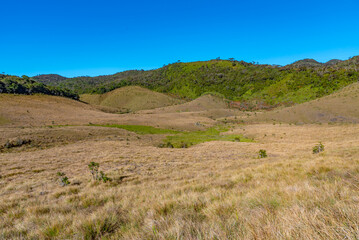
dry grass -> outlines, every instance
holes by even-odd
[[[225,102],[222,98],[211,95],[208,94],[200,97],[192,101],[185,103],[177,105],[160,108],[155,109],[151,110],[145,110],[141,112],[148,113],[165,113],[184,112],[198,112],[211,110],[215,109],[219,109],[223,110],[228,108],[228,103]]]
[[[86,126],[89,122],[100,124],[133,124],[189,130],[213,126],[217,121],[208,117],[209,112],[217,109],[187,112],[158,112],[118,115],[101,112],[88,105],[62,98],[43,96],[22,96],[0,95],[0,115],[10,121],[0,127],[0,146],[8,140],[20,138],[32,140],[31,144],[4,150],[0,154],[0,239],[359,239],[359,147],[358,142],[359,124],[310,124],[297,125],[260,123],[248,125],[234,125],[226,134],[238,134],[256,140],[252,142],[207,142],[184,149],[157,148],[155,143],[163,141],[164,135],[138,135],[123,129]],[[106,183],[93,181],[87,165],[92,161],[100,163],[100,169],[113,180]],[[57,172],[65,173],[71,184],[62,188],[60,184]],[[324,143],[325,151],[318,154],[312,154],[312,148],[320,142]],[[268,158],[258,158],[259,149],[267,150]],[[246,119],[246,113],[232,112],[239,120]],[[77,126],[55,127],[43,127],[55,124],[69,124]],[[219,107],[218,111],[231,111]]]
[[[93,105],[98,105],[104,107],[116,108],[119,112],[131,112],[146,109],[151,109],[182,103],[183,101],[169,96],[165,94],[156,92],[143,88],[136,86],[130,86],[113,90],[113,91],[103,94],[85,94],[81,95],[81,100],[85,102],[89,103]]]
[[[215,124],[214,120],[200,114],[190,112],[182,113],[169,113],[147,114],[114,114],[106,113],[97,109],[96,107],[66,98],[42,95],[36,95],[32,96],[20,95],[0,94],[0,116],[8,121],[1,126],[8,127],[23,127],[57,125],[88,125],[89,123],[98,124],[112,124],[135,125],[147,125],[155,127],[182,130],[202,130]],[[201,123],[200,125],[195,123]]]
[[[259,124],[238,127],[231,132],[256,138],[257,143],[209,142],[186,149],[160,149],[145,143],[135,135],[124,141],[104,136],[30,152],[12,152],[0,154],[1,171],[0,210],[0,238],[25,238],[96,239],[101,238],[122,239],[344,239],[357,239],[359,235],[359,160],[359,148],[357,141],[359,125],[309,125],[299,126]],[[92,181],[87,165],[91,161],[100,162],[100,168],[114,180],[109,183],[96,183]],[[59,170],[67,174],[72,184],[61,188],[56,175]],[[320,140],[326,147],[325,153],[313,155],[310,149]],[[257,159],[258,149],[267,149],[268,158]],[[117,137],[127,138],[128,132],[120,129],[109,129],[117,131]]]
[[[295,123],[336,123],[344,122],[359,123],[359,83],[354,83],[331,95],[302,104],[297,105],[260,114],[253,119],[249,120],[260,121],[275,121]]]

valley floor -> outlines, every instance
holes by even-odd
[[[35,127],[0,127],[2,142],[19,134],[37,140],[38,145],[31,147],[24,146],[0,152],[0,239],[208,239],[359,239],[359,124],[309,124],[299,125],[263,124],[235,125],[230,134],[242,134],[255,142],[208,142],[182,149],[156,147],[154,143],[161,141],[162,135],[141,135],[121,129],[90,126],[67,126],[53,128]],[[92,161],[100,163],[100,170],[113,180],[105,183],[92,180],[88,165]],[[71,183],[67,186],[60,186],[58,172],[64,172]],[[314,155],[311,149],[320,142],[324,143],[325,151]],[[268,158],[258,158],[259,149],[267,150]]]

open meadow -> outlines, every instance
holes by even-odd
[[[2,94],[0,104],[0,147],[0,239],[359,239],[359,125],[348,122],[300,122],[270,121],[262,117],[269,113],[247,113],[227,108],[225,104],[213,104],[213,99],[181,105],[125,114],[104,113],[95,107],[64,98],[38,95],[32,96],[10,95]],[[324,146],[324,151],[313,155],[313,148],[321,142]]]

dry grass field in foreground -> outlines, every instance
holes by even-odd
[[[256,124],[252,125],[236,125],[231,133],[239,133],[254,138],[255,142],[209,142],[182,149],[158,148],[150,144],[155,136],[135,134],[122,129],[94,127],[63,127],[47,130],[50,137],[52,131],[59,131],[54,136],[70,134],[73,130],[78,136],[73,141],[61,142],[54,141],[44,147],[26,148],[0,153],[0,239],[359,239],[359,125],[350,124],[332,125],[312,125]],[[88,165],[92,161],[99,163],[100,169],[113,181],[104,183],[92,180]],[[29,128],[21,129],[24,133],[46,135],[45,128]],[[57,172],[64,172],[71,183],[67,186],[60,186]],[[325,145],[325,152],[312,154],[312,147],[320,141]],[[11,137],[15,128],[2,127],[0,131]],[[268,158],[258,158],[259,149],[267,150]]]

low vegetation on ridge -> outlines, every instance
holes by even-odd
[[[50,86],[48,86],[42,83],[35,81],[24,75],[24,76],[20,77],[2,74],[0,74],[0,93],[21,94],[29,95],[34,94],[44,94],[58,96],[68,97],[77,100],[79,99],[79,95],[65,88]]]
[[[0,239],[248,239],[252,240],[287,239],[359,239],[359,109],[358,56],[347,61],[334,60],[323,64],[311,59],[305,59],[283,67],[216,59],[212,61],[189,63],[175,63],[153,71],[129,71],[108,76],[75,78],[70,79],[55,75],[46,75],[42,84],[27,78],[2,75],[0,89],[7,92],[0,96]],[[193,101],[152,109],[155,104],[146,96],[142,102],[131,95],[121,99],[119,103],[135,98],[135,108],[149,102],[145,109],[123,114],[111,114],[110,107],[105,111],[96,105],[61,97],[34,93],[40,89],[43,93],[58,95],[61,91],[47,93],[41,89],[53,89],[43,84],[57,85],[54,89],[67,87],[76,92],[105,92],[119,86],[124,87],[102,95],[90,95],[97,101],[103,96],[140,88],[140,93],[159,94],[166,97],[176,95]],[[303,103],[267,111],[242,111],[242,109],[271,107],[283,104]],[[128,85],[139,85],[147,89]]]
[[[233,60],[214,60],[201,62],[177,63],[170,64],[156,70],[144,71],[128,71],[112,75],[95,77],[77,77],[51,81],[50,79],[43,80],[42,75],[34,77],[37,81],[42,81],[61,88],[68,88],[80,94],[85,93],[104,93],[123,86],[136,85],[160,92],[172,94],[183,98],[194,99],[206,92],[216,92],[231,100],[245,102],[245,108],[264,108],[284,104],[291,105],[295,103],[301,103],[327,95],[347,85],[358,81],[359,57],[358,56],[345,61],[333,61],[327,64],[322,64],[315,61],[304,60],[282,67],[278,66],[257,64]]]

